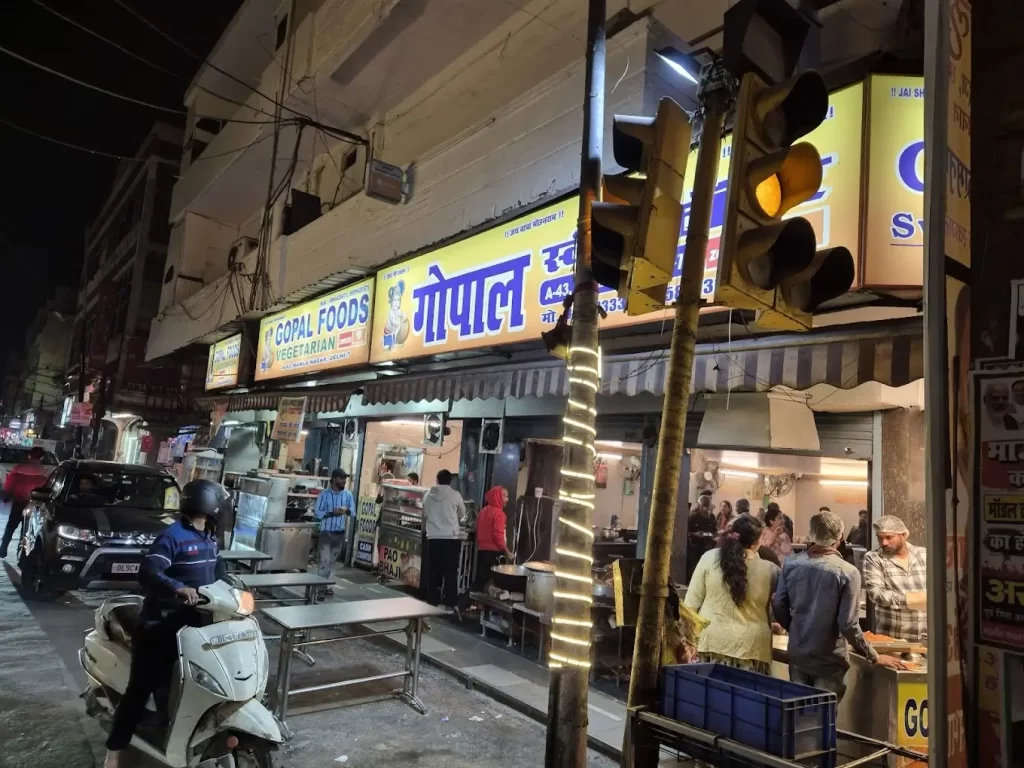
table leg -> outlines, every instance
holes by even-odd
[[[526,630],[527,618],[524,613],[521,620],[521,641],[520,654],[521,656],[525,655],[525,644]]]
[[[408,634],[407,657],[411,666],[405,687],[400,691],[396,691],[395,695],[404,700],[412,707],[421,714],[426,714],[426,708],[418,697],[418,684],[423,622],[423,618],[416,618],[414,630]]]
[[[277,689],[276,714],[280,723],[285,723],[287,717],[288,695],[290,684],[291,660],[294,640],[291,631],[283,629],[281,635],[277,679]]]

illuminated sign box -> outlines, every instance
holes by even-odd
[[[222,340],[210,346],[208,354],[208,364],[205,385],[205,390],[211,390],[232,387],[238,385],[241,356],[242,335],[238,334]]]
[[[369,357],[369,333],[375,281],[372,277],[261,319],[260,325],[255,376],[256,381],[308,374],[368,363]]]

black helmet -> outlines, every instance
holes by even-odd
[[[218,520],[222,511],[229,507],[231,496],[223,486],[210,480],[200,479],[187,483],[182,491],[179,505],[181,514],[190,517],[198,515],[204,515],[214,520]]]

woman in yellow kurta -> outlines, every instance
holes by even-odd
[[[758,551],[764,526],[759,519],[745,514],[734,521],[721,546],[704,554],[696,567],[684,603],[709,624],[700,634],[698,652],[701,661],[721,663],[766,674],[770,673],[772,641],[769,613],[770,602],[780,573],[779,567],[759,557]]]

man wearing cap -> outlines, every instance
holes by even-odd
[[[866,640],[859,624],[860,573],[842,558],[837,547],[842,539],[844,524],[837,515],[824,510],[811,517],[807,551],[787,558],[779,579],[772,605],[776,621],[789,632],[788,646],[790,679],[795,682],[834,692],[841,702],[846,690],[844,679],[849,668],[848,651],[849,646],[875,664],[896,669],[903,667],[897,658],[878,654]]]
[[[339,468],[332,470],[330,486],[319,494],[314,513],[320,524],[318,552],[318,574],[325,578],[332,578],[334,564],[344,550],[346,518],[354,513],[355,505],[353,494],[346,488],[347,474]],[[327,587],[319,596],[333,595],[333,588]]]
[[[865,555],[863,565],[864,580],[869,599],[874,606],[875,632],[901,640],[922,641],[927,633],[926,602],[927,570],[926,549],[908,543],[909,531],[903,521],[896,516],[885,515],[873,524],[879,547]]]

